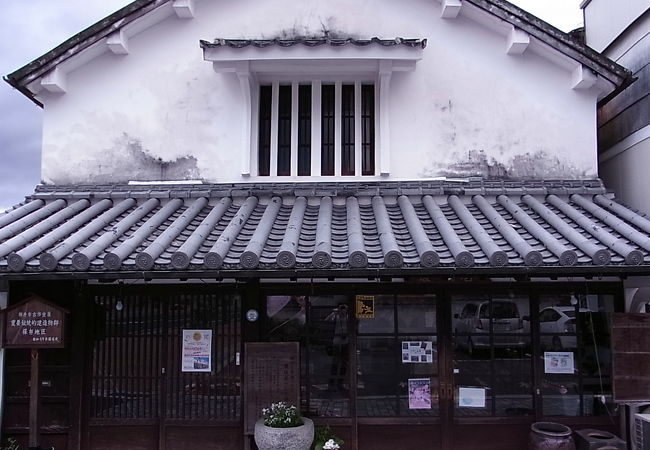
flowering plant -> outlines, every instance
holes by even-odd
[[[296,406],[283,402],[271,403],[270,408],[262,408],[262,414],[264,421],[264,425],[275,428],[288,428],[300,426],[304,424],[301,416]]]
[[[344,442],[343,440],[337,437],[328,425],[323,425],[316,427],[315,436],[314,442],[316,450],[340,450]]]
[[[338,450],[340,449],[340,445],[335,442],[334,439],[330,439],[324,444],[323,449],[324,450]]]

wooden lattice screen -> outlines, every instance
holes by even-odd
[[[97,307],[92,365],[92,390],[91,417],[106,419],[144,418],[211,419],[235,420],[239,418],[241,405],[239,354],[241,350],[240,300],[237,295],[198,294],[160,295],[124,295],[96,296],[95,303]],[[181,338],[183,329],[212,329],[212,371],[203,373],[181,372]]]

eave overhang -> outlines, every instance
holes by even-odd
[[[330,72],[343,74],[347,71],[354,72],[364,71],[379,72],[379,62],[384,61],[391,61],[391,71],[406,71],[413,70],[417,61],[422,59],[423,50],[427,43],[427,39],[409,39],[398,37],[391,39],[385,39],[374,37],[366,39],[346,38],[324,38],[273,39],[231,39],[219,38],[212,41],[201,40],[200,45],[203,50],[204,60],[212,62],[216,72],[234,72],[238,70],[238,63],[246,62],[251,64],[249,70],[256,73],[271,72],[288,73],[287,65],[295,62],[301,64],[298,68],[292,67],[291,72],[298,71],[303,74],[311,70],[320,75]]]
[[[528,182],[438,181],[424,182],[252,184],[172,186],[42,186],[22,205],[0,217],[0,278],[79,278],[83,279],[150,278],[351,278],[488,276],[493,277],[621,276],[650,274],[650,221],[612,200],[598,180]]]

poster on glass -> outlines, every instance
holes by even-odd
[[[545,373],[550,374],[574,374],[574,361],[573,352],[544,352],[544,361]]]
[[[433,363],[433,341],[404,341],[402,344],[402,363]]]
[[[431,401],[431,382],[430,378],[418,378],[414,379],[408,379],[409,409],[431,409],[432,402]]]

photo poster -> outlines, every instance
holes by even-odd
[[[193,329],[189,330],[185,329],[182,332],[182,372],[211,372],[212,338],[212,330],[199,330]]]
[[[432,405],[431,396],[431,378],[417,378],[415,379],[408,379],[409,409],[431,409]]]
[[[544,363],[545,373],[550,374],[573,374],[575,369],[574,364],[574,357],[573,352],[544,352]]]
[[[459,387],[458,398],[458,407],[475,408],[484,408],[486,404],[486,392],[485,388]]]
[[[402,341],[402,363],[433,363],[433,341]]]

